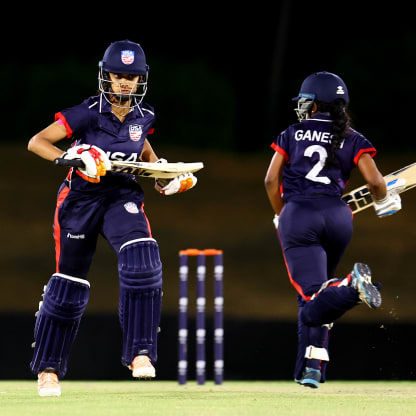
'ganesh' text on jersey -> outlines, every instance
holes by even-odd
[[[331,140],[333,135],[329,132],[320,131],[314,130],[307,130],[305,131],[301,129],[297,130],[296,131],[294,137],[296,141],[308,140],[309,141],[314,142],[327,143],[331,143]],[[340,146],[340,148],[342,148],[344,143],[343,141]]]

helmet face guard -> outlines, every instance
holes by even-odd
[[[148,72],[149,68],[147,64],[143,50],[139,44],[127,40],[121,41],[113,42],[106,50],[102,59],[99,63],[99,71],[98,76],[99,90],[110,104],[125,108],[128,102],[131,108],[141,103],[147,91]],[[110,78],[110,73],[121,74],[126,74],[136,76],[140,76],[138,82],[124,81],[115,81]],[[130,90],[126,91],[125,85],[128,85]],[[122,92],[122,85],[125,92]]]
[[[314,102],[314,98],[313,96],[309,94],[305,94],[305,96],[300,96],[297,100],[297,108],[295,108],[295,111],[297,115],[297,117],[299,121],[300,122],[309,118],[311,109],[312,109]]]
[[[129,108],[133,108],[141,103],[147,91],[147,84],[148,74],[138,74],[139,78],[138,82],[126,81],[122,80],[118,81],[111,80],[109,72],[104,71],[101,66],[98,75],[99,91],[101,92],[108,103],[117,107],[126,107],[125,102],[130,102]],[[122,92],[122,86],[128,85],[131,91]]]

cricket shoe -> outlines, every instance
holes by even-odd
[[[366,304],[371,308],[376,308],[380,307],[382,301],[380,292],[378,288],[372,283],[371,278],[371,271],[368,265],[361,263],[355,263],[353,270],[351,273],[351,286],[357,290],[360,300]]]
[[[150,358],[146,355],[139,355],[134,358],[130,367],[133,377],[143,379],[150,379],[155,378],[155,369],[152,364]]]
[[[302,379],[295,379],[296,382],[306,387],[314,388],[318,388],[321,380],[321,371],[313,368],[306,367],[302,375]]]
[[[58,377],[54,370],[55,369],[48,368],[43,371],[38,373],[38,391],[39,395],[43,397],[52,396],[61,396],[61,390]]]

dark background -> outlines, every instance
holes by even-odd
[[[44,285],[55,268],[51,228],[56,192],[65,172],[25,151],[29,138],[53,121],[54,112],[76,104],[97,91],[98,62],[111,42],[127,38],[142,44],[150,67],[147,101],[156,108],[157,122],[152,144],[158,155],[173,161],[205,161],[197,187],[186,194],[165,198],[153,191],[151,181],[144,181],[146,208],[154,235],[159,242],[164,268],[164,304],[158,373],[161,378],[175,378],[178,250],[189,247],[224,249],[225,273],[226,375],[230,378],[291,379],[296,343],[296,304],[271,221],[273,215],[262,184],[272,153],[269,145],[277,134],[296,120],[291,98],[296,95],[304,78],[314,71],[326,70],[341,75],[348,87],[351,99],[350,110],[354,127],[371,140],[379,152],[375,160],[384,175],[415,161],[414,134],[414,109],[416,62],[416,31],[411,10],[401,4],[382,6],[375,2],[279,2],[233,5],[204,2],[185,6],[180,3],[90,5],[69,4],[50,7],[30,5],[17,9],[12,4],[8,17],[13,29],[3,26],[0,75],[2,80],[2,122],[0,188],[3,196],[0,208],[1,244],[0,318],[5,336],[1,346],[0,378],[30,378],[27,363],[30,359],[34,314]],[[338,271],[340,276],[349,272],[354,261],[366,261],[383,285],[383,307],[373,312],[361,305],[340,320],[332,331],[330,378],[414,378],[414,363],[411,352],[415,345],[414,266],[415,241],[414,212],[416,197],[412,190],[402,196],[404,209],[397,215],[380,221],[371,209],[356,216],[354,238]],[[119,364],[119,338],[117,320],[118,287],[116,257],[101,240],[89,277],[92,287],[90,301],[70,360],[69,378],[125,378],[129,375]],[[247,365],[247,357],[253,355],[264,364],[261,368]],[[362,185],[362,179],[354,173],[349,189]],[[100,372],[98,364],[108,362]]]

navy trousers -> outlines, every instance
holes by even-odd
[[[305,359],[305,348],[310,345],[320,348],[328,348],[328,327],[323,325],[331,324],[348,310],[358,304],[358,296],[356,291],[349,286],[350,276],[334,280],[328,288],[319,292],[323,284],[329,280],[335,278],[336,269],[352,237],[352,212],[340,198],[334,197],[317,196],[308,198],[304,197],[293,199],[286,203],[279,218],[278,232],[290,280],[297,292],[299,309],[298,320],[298,354],[294,378],[299,379],[305,366],[322,369],[322,381],[325,381],[325,375],[326,363]]]
[[[121,246],[125,243],[136,239],[152,237],[149,223],[144,211],[143,192],[122,189],[110,195],[106,194],[84,194],[71,190],[67,186],[62,186],[59,193],[54,222],[54,233],[56,256],[56,272],[80,278],[86,279],[96,248],[99,233],[106,239],[117,254]]]

